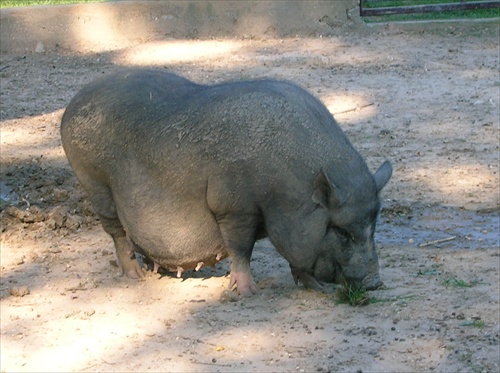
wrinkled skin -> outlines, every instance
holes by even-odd
[[[255,241],[267,236],[282,256],[288,260],[294,279],[310,288],[321,289],[323,282],[350,282],[372,289],[381,285],[373,237],[380,204],[378,194],[392,175],[391,163],[385,162],[373,176],[323,104],[304,90],[290,83],[270,80],[235,82],[211,86],[198,85],[168,72],[149,70],[123,70],[88,85],[75,96],[66,109],[61,124],[62,143],[71,165],[88,194],[106,232],[113,238],[119,263],[124,273],[131,278],[144,277],[143,269],[131,253],[138,250],[155,263],[155,270],[160,266],[181,276],[183,271],[213,264],[227,256],[231,258],[230,288],[235,286],[242,295],[258,292],[250,270],[250,259]]]

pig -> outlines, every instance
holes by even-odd
[[[255,241],[267,236],[276,249],[289,263],[294,281],[312,289],[324,289],[324,283],[350,283],[371,290],[381,286],[378,259],[374,243],[374,233],[380,205],[379,194],[392,175],[392,165],[386,160],[373,175],[326,107],[314,96],[291,82],[269,79],[238,81],[202,86],[166,70],[124,69],[101,78],[87,85],[71,100],[64,113],[61,124],[62,145],[72,168],[86,191],[104,229],[113,239],[119,264],[123,273],[132,278],[144,277],[144,271],[131,253],[138,250],[157,265],[181,275],[183,271],[213,264],[229,256],[231,260],[229,286],[245,296],[254,294],[258,290],[250,269],[250,260]]]

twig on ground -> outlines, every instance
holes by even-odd
[[[456,239],[456,236],[452,236],[447,238],[435,240],[433,241],[429,241],[418,245],[418,247],[424,247],[429,246],[446,242]]]
[[[213,363],[201,362],[194,360],[192,360],[191,363],[196,364],[203,365],[216,366],[227,367],[231,367],[231,365],[229,364],[223,364]]]
[[[373,104],[375,103],[371,103],[351,109],[346,110],[338,112],[333,113],[333,115],[343,114],[346,113],[359,110],[367,107],[375,105]]]

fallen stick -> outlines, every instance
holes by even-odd
[[[371,103],[358,107],[355,108],[333,113],[333,115],[343,114],[346,113],[359,110],[370,106],[374,105],[374,103]]]
[[[226,367],[230,367],[233,365],[227,364],[209,363],[205,362],[201,362],[194,360],[190,363],[204,365],[217,366]]]
[[[429,241],[418,245],[418,247],[425,247],[433,245],[450,241],[456,239],[456,236],[452,236],[447,238],[435,240],[433,241]]]

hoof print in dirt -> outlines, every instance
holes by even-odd
[[[29,294],[30,292],[27,286],[21,286],[17,287],[13,287],[10,289],[10,293],[12,296],[19,297],[23,297]]]
[[[229,289],[225,289],[221,294],[219,300],[222,303],[235,302],[241,299],[241,297],[238,293],[234,291]]]

